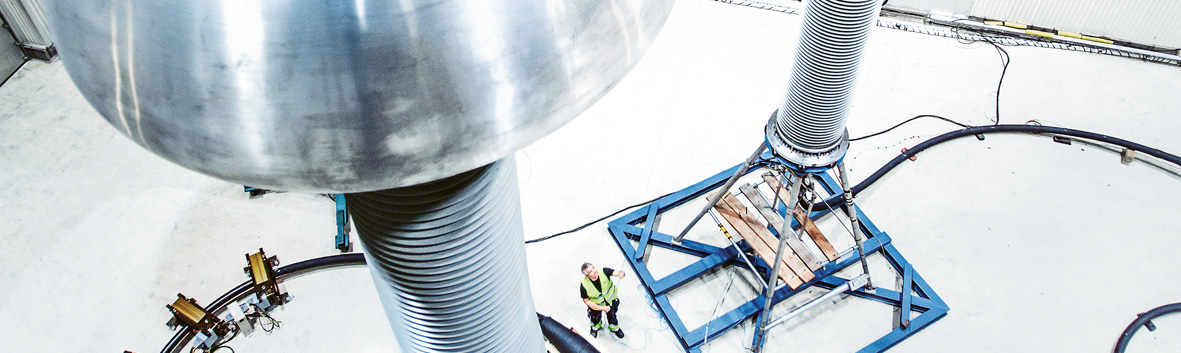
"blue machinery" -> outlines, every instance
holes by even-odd
[[[764,296],[760,295],[730,311],[713,318],[706,325],[690,329],[680,318],[668,298],[669,294],[687,283],[719,268],[730,266],[749,270],[734,246],[721,248],[685,239],[675,243],[676,237],[653,228],[659,215],[721,186],[735,173],[747,174],[760,168],[779,164],[777,158],[769,151],[760,154],[749,169],[741,172],[742,164],[721,172],[696,184],[657,200],[609,223],[609,231],[660,311],[687,352],[699,352],[706,341],[722,334],[746,320],[754,318],[756,326],[765,327],[763,320],[770,320],[760,315],[765,305]],[[882,352],[945,316],[949,308],[894,246],[890,237],[874,225],[864,213],[858,212],[857,226],[867,238],[863,244],[865,256],[881,254],[902,278],[902,291],[881,288],[848,291],[850,295],[896,307],[902,313],[893,330],[860,350],[860,352]],[[772,305],[812,287],[844,292],[845,285],[851,280],[835,275],[840,271],[861,261],[859,253],[852,250],[814,272],[816,277],[793,290],[784,285],[774,291]],[[697,261],[662,278],[655,278],[642,254],[653,246],[699,257]],[[828,172],[814,174],[820,181],[819,185],[830,195],[839,195],[843,189]],[[748,256],[760,273],[754,274],[767,279],[770,266],[758,257]],[[822,209],[810,213],[810,219],[817,220],[827,215],[832,209]],[[782,216],[790,208],[779,202],[777,209]],[[754,347],[762,347],[762,340],[756,330]],[[735,244],[745,251],[751,250],[744,240]],[[792,220],[793,226],[798,226],[798,222]]]
[[[350,239],[351,227],[347,209],[346,200],[343,194],[323,194],[334,201],[336,205],[335,213],[336,215],[337,233],[335,237],[335,248],[344,253],[352,252],[352,244]],[[251,199],[257,198],[274,191],[248,186],[244,186],[244,192],[248,193]]]
[[[895,306],[900,314],[893,330],[860,351],[880,353],[944,316],[949,309],[892,245],[887,234],[877,229],[855,206],[843,160],[851,140],[845,127],[858,68],[882,2],[875,0],[807,0],[792,72],[784,103],[770,118],[765,128],[765,140],[747,160],[731,169],[654,202],[610,223],[608,229],[687,352],[698,352],[708,339],[717,336],[753,316],[756,329],[750,350],[761,353],[770,329],[843,293]],[[751,242],[734,242],[724,227],[719,226],[731,242],[730,247],[720,248],[683,239],[697,222],[726,196],[737,180],[759,166],[771,168],[787,179],[774,183],[774,201],[749,199],[774,206],[755,206],[766,215],[770,236],[756,230]],[[719,267],[735,265],[749,269],[761,282],[760,295],[694,330],[688,330],[667,297],[673,290]],[[855,242],[857,252],[828,257],[828,264],[812,260],[808,249],[795,240],[796,219],[786,214],[798,212],[815,220],[831,212],[841,198],[852,225],[848,230]],[[720,189],[676,237],[656,231],[657,216],[714,189]],[[696,262],[657,280],[643,259],[650,245],[661,247],[699,257]],[[866,257],[876,253],[882,255],[903,281],[899,292],[874,287]],[[770,316],[772,305],[814,286],[830,290],[827,294],[773,321]],[[802,202],[802,186],[810,189],[815,179],[830,196],[841,197],[819,202]],[[849,280],[835,274],[859,262],[862,274]],[[752,230],[763,227],[739,216],[730,226]],[[733,214],[741,207],[728,200],[720,207]],[[828,209],[813,211],[812,206],[821,203]],[[781,272],[786,262],[794,275]],[[752,249],[760,256],[745,256]],[[812,190],[813,197],[819,198],[818,190]],[[770,181],[780,179],[772,173]]]

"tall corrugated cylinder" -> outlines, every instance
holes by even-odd
[[[871,30],[875,25],[881,1],[877,0],[808,0],[805,7],[803,23],[788,91],[775,122],[775,137],[786,143],[799,154],[823,154],[838,148],[847,136],[845,129],[849,105],[859,65]]]
[[[511,157],[452,177],[418,185],[346,195],[380,297],[404,352],[544,352],[543,340],[529,288],[515,164]]]

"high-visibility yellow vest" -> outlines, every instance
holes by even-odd
[[[597,269],[599,279],[602,290],[596,289],[589,277],[583,277],[582,285],[591,301],[598,305],[609,306],[617,297],[617,290],[610,278],[606,275],[602,269]]]

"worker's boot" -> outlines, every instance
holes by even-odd
[[[600,323],[591,325],[589,332],[591,336],[597,338],[598,332],[601,327],[602,327],[602,323],[600,322]]]
[[[620,328],[616,325],[609,325],[609,330],[614,333],[617,337],[622,339],[625,335],[621,328]]]

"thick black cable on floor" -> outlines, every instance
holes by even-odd
[[[537,315],[543,334],[550,343],[561,353],[598,353],[599,351],[581,335],[575,334],[567,327],[559,323],[553,318],[538,313]]]
[[[351,267],[366,266],[366,261],[362,253],[353,253],[314,258],[275,269],[276,281],[281,281],[316,272],[344,267]],[[207,312],[214,313],[224,310],[229,303],[239,300],[252,293],[254,285],[253,281],[246,281],[217,298],[206,307]],[[191,340],[193,335],[187,328],[180,328],[177,332],[163,348],[160,353],[177,353],[183,345]],[[552,328],[545,333],[548,340],[560,340],[581,348],[579,341],[586,343],[585,339],[568,329],[563,331]],[[592,348],[584,348],[579,352],[598,353]],[[548,318],[538,312],[538,318]]]
[[[329,256],[307,260],[278,268],[275,271],[276,280],[284,280],[318,271],[327,270],[342,267],[365,266],[366,263],[363,254],[355,253]],[[249,280],[228,291],[205,307],[206,312],[214,313],[222,311],[232,302],[242,299],[251,293],[254,286],[253,280]],[[176,353],[187,342],[191,340],[193,335],[187,328],[181,327],[164,347],[160,353]]]
[[[1174,303],[1155,308],[1144,313],[1138,314],[1136,319],[1124,330],[1113,349],[1113,353],[1122,353],[1124,352],[1132,337],[1141,327],[1149,327],[1150,331],[1154,330],[1155,326],[1151,324],[1151,320],[1157,317],[1172,313],[1181,312],[1181,303]]]
[[[878,180],[887,173],[911,157],[933,146],[955,139],[980,134],[1001,133],[1055,134],[1075,137],[1117,145],[1123,147],[1155,157],[1181,167],[1181,157],[1150,147],[1141,144],[1110,136],[1079,130],[1065,128],[1029,125],[1010,125],[1006,124],[975,127],[949,132],[924,141],[902,153],[880,168],[867,178],[853,187],[851,191],[854,196]],[[822,205],[829,207],[835,207],[844,203],[845,195],[841,193],[835,195],[824,201]]]

